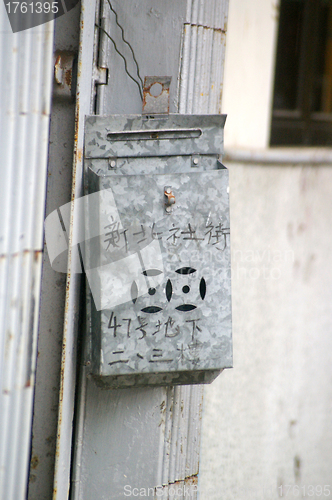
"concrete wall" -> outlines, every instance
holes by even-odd
[[[238,500],[279,498],[281,491],[278,487],[284,485],[283,498],[299,498],[295,484],[305,488],[305,498],[332,498],[332,418],[332,359],[332,236],[331,225],[332,203],[332,166],[275,166],[229,163],[230,177],[234,359],[234,368],[223,373],[212,385],[205,388],[200,479],[200,500]],[[322,486],[324,493],[313,496],[309,486]]]

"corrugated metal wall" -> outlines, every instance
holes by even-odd
[[[184,26],[183,47],[179,104],[179,112],[183,114],[208,114],[221,113],[221,104],[223,84],[223,77],[228,8],[228,0],[204,0],[200,1],[194,0],[188,0],[187,5],[186,22]]]
[[[1,224],[0,231],[0,376],[1,383],[0,422],[0,498],[8,500],[24,500],[26,492],[30,446],[32,411],[37,345],[43,241],[43,226],[45,199],[52,74],[53,22],[38,27],[13,34],[3,6],[0,13],[0,117],[1,164],[0,201]]]

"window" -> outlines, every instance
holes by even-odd
[[[271,145],[293,145],[332,146],[332,0],[281,0],[276,62],[271,134]]]

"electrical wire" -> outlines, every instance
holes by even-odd
[[[118,50],[116,43],[106,30],[101,26],[99,24],[95,24],[95,26],[101,30],[112,42],[117,53],[120,55],[124,62],[125,70],[127,74],[137,85],[139,90],[140,96],[143,102],[143,97],[142,90],[140,84],[129,72],[127,67],[127,63],[125,58],[122,53]]]
[[[114,14],[115,16],[115,20],[117,25],[120,29],[121,30],[122,38],[123,42],[128,45],[128,46],[131,51],[134,61],[136,65],[137,70],[137,74],[142,86],[142,88],[144,87],[142,79],[140,75],[138,62],[137,61],[135,56],[134,51],[130,43],[125,39],[124,34],[124,30],[120,23],[119,24],[117,12],[113,8],[110,0],[107,0],[108,3],[111,10]]]

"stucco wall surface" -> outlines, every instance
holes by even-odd
[[[223,372],[211,385],[205,388],[200,476],[200,500],[262,499],[287,498],[332,498],[332,250],[332,166],[260,166],[229,163],[230,186],[234,368]]]

